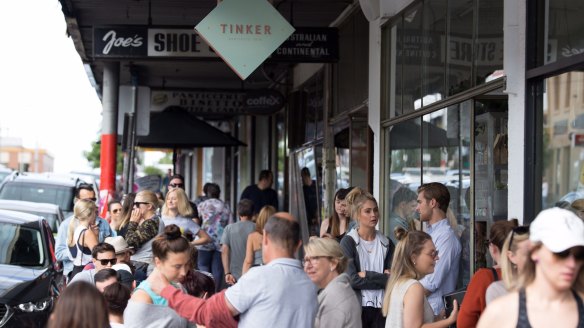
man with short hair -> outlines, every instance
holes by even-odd
[[[457,235],[451,227],[446,217],[446,213],[450,200],[450,195],[448,189],[441,183],[434,182],[421,185],[418,189],[417,206],[416,210],[420,216],[420,220],[427,223],[426,231],[431,237],[437,251],[436,256],[440,258],[436,263],[434,273],[425,276],[420,282],[424,288],[426,296],[436,316],[445,308],[441,296],[455,291],[458,277],[461,252],[461,245]]]
[[[396,246],[398,242],[395,236],[395,228],[400,227],[407,231],[411,230],[411,225],[413,225],[413,214],[415,213],[417,205],[417,197],[416,193],[407,187],[400,187],[394,194],[392,200],[392,212],[389,219],[389,237]]]
[[[73,215],[62,222],[59,227],[55,245],[55,255],[58,261],[63,262],[64,271],[63,273],[65,277],[69,277],[69,275],[73,269],[73,263],[70,257],[70,252],[67,245],[67,240],[68,228],[73,216]],[[96,201],[96,194],[91,184],[80,184],[75,191],[74,202],[81,200],[89,200]],[[109,223],[104,219],[98,216],[95,222],[95,229],[98,229],[98,241],[103,242],[107,236],[116,236],[116,232],[110,228]]]
[[[94,284],[95,282],[94,277],[97,272],[101,270],[106,268],[110,268],[117,263],[117,259],[115,254],[115,250],[113,246],[109,244],[102,242],[93,247],[92,252],[92,261],[95,267],[94,269],[85,270],[75,275],[71,282],[72,283],[78,281],[85,281]]]
[[[169,306],[190,321],[210,327],[264,327],[276,324],[280,327],[312,327],[317,309],[316,288],[304,272],[300,262],[293,257],[301,245],[299,224],[287,213],[277,213],[266,222],[262,243],[263,260],[266,265],[252,268],[235,285],[205,300],[187,295],[170,285],[164,276],[155,270],[151,280],[151,288],[169,301]],[[238,323],[232,318],[238,314],[240,318]]]
[[[232,285],[241,277],[242,273],[243,262],[245,258],[246,252],[247,238],[249,234],[255,230],[255,223],[252,222],[253,212],[253,201],[246,199],[242,199],[238,204],[238,213],[240,221],[233,224],[227,225],[223,233],[221,241],[222,247],[221,252],[222,262],[225,274],[225,283]]]
[[[106,287],[120,281],[118,274],[116,270],[112,268],[105,268],[94,274],[94,279],[96,288],[102,293]],[[74,278],[73,280],[78,281]]]
[[[254,207],[254,214],[258,214],[262,208],[266,205],[272,205],[277,211],[278,207],[278,199],[277,194],[275,190],[271,188],[273,184],[274,177],[272,172],[268,170],[262,170],[260,173],[258,182],[245,188],[241,195],[240,199],[249,199],[253,201]]]

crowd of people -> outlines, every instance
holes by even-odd
[[[367,191],[358,187],[338,190],[335,195],[334,214],[322,222],[319,236],[314,236],[303,246],[299,220],[286,212],[279,212],[271,171],[262,171],[258,182],[243,191],[234,216],[221,198],[219,185],[212,183],[205,184],[204,195],[191,202],[184,190],[184,178],[178,174],[168,178],[168,192],[161,202],[154,192],[145,190],[128,194],[123,199],[109,201],[107,218],[98,218],[92,186],[80,185],[75,195],[74,215],[60,225],[56,243],[56,257],[63,263],[68,285],[60,296],[49,321],[49,327],[383,327],[551,327],[584,327],[584,306],[582,300],[584,289],[584,221],[567,209],[555,208],[542,211],[529,226],[518,226],[516,220],[493,222],[487,247],[494,266],[477,270],[466,287],[462,300],[447,302],[458,290],[462,248],[458,233],[448,218],[450,193],[441,183],[424,183],[416,191],[398,189],[394,195],[392,214],[388,219],[391,235],[387,236],[377,229],[381,220],[377,200]]]

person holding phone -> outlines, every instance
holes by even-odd
[[[455,322],[458,314],[457,300],[453,300],[453,310],[447,318],[443,314],[435,317],[433,310],[425,295],[425,289],[419,281],[425,276],[434,272],[436,263],[439,259],[438,252],[429,234],[421,231],[407,231],[402,227],[397,227],[395,234],[398,241],[391,266],[392,270],[384,295],[382,311],[387,318],[385,328],[420,327],[431,328],[448,327]]]

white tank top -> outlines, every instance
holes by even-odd
[[[81,239],[81,233],[89,229],[83,225],[79,225],[74,232],[73,240],[75,241],[75,246],[69,247],[70,251],[70,256],[72,261],[75,266],[84,266],[90,262],[91,262],[92,258],[90,248],[84,247],[79,243],[83,240],[79,240]],[[74,249],[76,249],[76,256],[73,256]],[[73,224],[72,222],[69,224]]]
[[[395,285],[392,291],[391,296],[388,315],[386,320],[385,327],[398,328],[404,328],[403,317],[404,305],[403,303],[406,292],[414,284],[419,282],[413,278],[406,281]],[[425,296],[424,298],[423,323],[431,323],[434,319],[433,311]]]

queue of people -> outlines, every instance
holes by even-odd
[[[110,202],[108,232],[96,216],[95,203],[81,191],[76,194],[74,215],[59,228],[56,249],[69,260],[69,285],[61,295],[48,327],[79,327],[78,322],[92,320],[99,327],[183,327],[191,326],[222,327],[488,327],[496,326],[539,327],[584,327],[584,306],[582,300],[584,289],[584,222],[571,211],[557,208],[542,211],[529,227],[516,225],[513,221],[498,221],[491,225],[487,248],[493,262],[493,267],[480,269],[471,278],[460,305],[455,299],[448,309],[444,298],[456,291],[462,249],[458,234],[447,218],[450,196],[447,188],[439,183],[422,184],[417,191],[399,190],[394,197],[392,216],[389,220],[392,233],[389,237],[376,229],[382,218],[375,198],[367,190],[357,187],[336,191],[334,216],[322,222],[320,237],[311,237],[306,245],[302,245],[299,221],[287,212],[277,212],[277,203],[271,205],[273,175],[267,170],[256,185],[248,187],[237,207],[237,222],[233,224],[228,206],[219,199],[220,190],[216,184],[207,184],[207,195],[199,201],[196,215],[186,194],[177,183],[170,187],[161,205],[153,192],[141,191],[122,200]],[[95,306],[91,309],[83,302],[90,298]],[[254,199],[263,205],[258,209]]]

